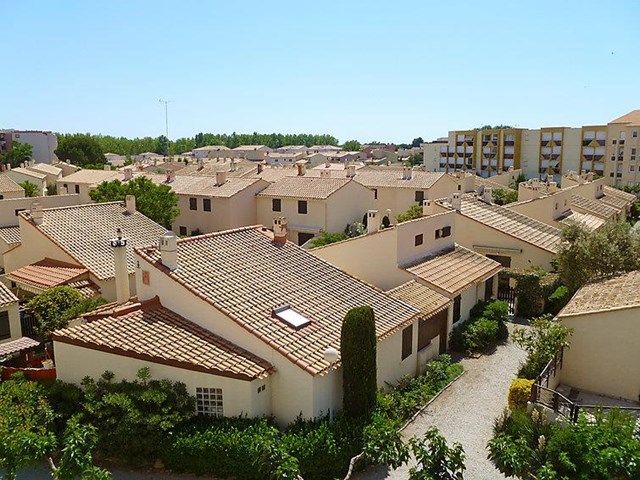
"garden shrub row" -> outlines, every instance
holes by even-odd
[[[450,335],[450,347],[455,351],[470,353],[474,353],[487,352],[497,344],[506,341],[508,337],[508,330],[506,324],[508,317],[508,303],[501,301],[494,300],[487,302],[480,301],[470,310],[470,319],[461,325],[453,329]]]

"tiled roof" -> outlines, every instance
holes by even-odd
[[[628,113],[609,122],[609,124],[626,124],[636,126],[640,126],[640,109],[636,109]]]
[[[9,272],[6,277],[10,280],[23,285],[28,285],[45,290],[56,286],[65,284],[82,276],[89,272],[86,268],[71,265],[47,258],[40,261]]]
[[[376,316],[376,334],[380,339],[400,329],[420,313],[417,309],[392,298],[290,242],[280,245],[274,243],[267,229],[260,227],[247,227],[178,240],[178,269],[170,271],[161,265],[158,247],[136,249],[143,259],[153,262],[171,278],[199,296],[294,363],[312,374],[318,374],[330,366],[323,356],[328,347],[339,348],[341,324],[347,312],[353,307],[367,305],[372,307]],[[273,310],[285,304],[309,320],[310,324],[297,330],[286,323],[273,317]]]
[[[620,212],[620,209],[608,205],[599,200],[592,200],[579,195],[572,195],[571,199],[572,207],[584,210],[594,215],[607,219],[612,218]]]
[[[106,181],[106,182],[118,179],[122,180],[123,176],[122,172],[114,170],[107,171],[103,170],[81,169],[67,176],[58,179],[58,183],[96,184],[99,184]]]
[[[451,300],[437,292],[414,280],[408,282],[388,291],[388,294],[397,299],[413,306],[419,309],[424,316],[428,316],[433,315],[444,309],[451,304]]]
[[[24,351],[36,348],[41,343],[28,337],[22,337],[15,340],[7,342],[0,344],[0,358],[1,358]]]
[[[230,148],[223,145],[212,145],[210,146],[205,146],[193,149],[194,152],[199,151],[217,151],[230,150]]]
[[[457,294],[472,284],[482,281],[494,275],[503,269],[501,264],[487,257],[457,245],[454,250],[422,260],[405,269],[430,285],[452,296]]]
[[[626,208],[629,204],[629,202],[623,198],[617,196],[611,195],[605,195],[598,199],[598,200],[609,206],[610,206],[620,211]]]
[[[447,174],[438,172],[426,172],[419,170],[412,170],[412,178],[407,180],[402,179],[403,172],[403,168],[380,166],[381,167],[371,166],[357,170],[354,180],[369,188],[384,187],[390,187],[420,189],[430,189],[435,183]]]
[[[487,226],[530,244],[553,253],[557,253],[561,238],[561,230],[529,217],[513,210],[493,204],[489,204],[472,196],[466,195],[462,197],[461,214]]]
[[[87,280],[80,280],[69,282],[66,285],[76,290],[85,298],[89,299],[101,296],[101,291],[99,287],[94,283],[90,280],[86,279]]]
[[[133,252],[134,247],[155,243],[167,230],[139,212],[128,214],[122,202],[111,202],[47,209],[43,209],[43,224],[34,226],[100,279],[114,278],[114,267],[113,252],[109,241],[116,236],[116,228],[121,228],[124,237],[128,239],[127,252],[128,272],[135,272],[135,258]],[[32,221],[28,211],[19,214]]]
[[[341,172],[346,170],[347,165],[344,163],[331,163],[327,167],[326,163],[322,163],[310,169],[313,171],[337,171]],[[364,163],[360,162],[351,163],[351,165],[355,167],[356,171],[364,167]]]
[[[22,192],[24,195],[24,189],[15,181],[9,177],[5,174],[0,174],[0,192]]]
[[[285,177],[273,183],[257,195],[271,197],[286,197],[297,198],[320,199],[325,199],[347,184],[352,179],[344,178],[315,177],[299,176],[294,176],[290,177]]]
[[[241,145],[239,146],[234,148],[233,150],[240,151],[254,151],[258,150],[262,148],[269,148],[265,146],[267,145]]]
[[[605,185],[603,189],[605,196],[612,196],[624,199],[630,204],[631,204],[639,199],[635,194],[631,193],[609,186]]]
[[[11,292],[7,286],[0,282],[0,306],[4,306],[9,304],[18,302],[18,298]]]
[[[218,162],[210,160],[205,160],[203,164],[192,163],[177,172],[175,176],[183,176],[187,175],[196,176],[216,176],[216,173],[222,171],[227,172],[227,177],[235,177],[247,175],[257,169],[256,163],[242,159],[234,159],[234,170],[231,172],[231,164],[228,158],[223,160]]]
[[[265,166],[261,173],[257,173],[257,169],[246,176],[253,178],[260,178],[271,183],[275,182],[282,179],[286,177],[297,176],[297,168],[293,167],[286,166],[280,167],[273,167]]]
[[[585,314],[610,310],[640,307],[640,271],[634,271],[613,277],[602,279],[591,282],[579,289],[570,301],[557,316],[561,317]]]
[[[62,169],[53,165],[42,163],[36,163],[27,169],[39,171],[38,172],[50,175],[59,175],[62,173]]]
[[[21,240],[20,230],[19,226],[11,226],[7,227],[0,227],[0,240],[4,241],[5,243],[10,245],[13,244],[19,244]]]
[[[187,195],[200,195],[214,197],[228,198],[240,192],[259,181],[260,180],[254,178],[234,177],[228,177],[223,185],[216,186],[216,177],[176,176],[174,180],[168,183],[176,194]]]
[[[590,214],[577,212],[573,212],[560,221],[561,224],[568,225],[573,224],[577,224],[591,231],[595,230],[599,228],[604,225],[605,221],[604,219]]]
[[[11,171],[35,178],[42,180],[46,179],[46,174],[30,170],[26,168],[20,167],[15,167],[17,168],[12,168],[12,170]]]
[[[500,189],[504,190],[508,192],[516,192],[518,191],[508,186],[505,186],[499,183],[494,181],[491,177],[485,178],[475,175],[474,177],[475,185],[478,186],[482,185],[491,187],[495,190],[496,189]]]
[[[53,332],[53,340],[66,343],[186,369],[246,380],[250,380],[268,375],[272,367],[269,363],[171,311],[161,306],[157,299],[146,302],[125,305],[119,308],[113,304],[101,309],[100,315],[84,314],[87,323]]]

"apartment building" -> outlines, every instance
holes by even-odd
[[[0,131],[0,154],[10,151],[14,142],[31,145],[32,149],[32,159],[39,163],[45,163],[50,164],[59,161],[55,154],[58,144],[56,135],[52,132],[48,131],[6,129]]]
[[[559,182],[562,175],[571,171],[584,171],[607,177],[608,184],[619,186],[639,184],[640,180],[637,174],[638,134],[640,127],[640,110],[635,110],[606,124],[577,127],[545,127],[538,129],[524,129],[520,128],[464,130],[450,132],[446,142],[439,140],[423,144],[425,165],[429,171],[471,171],[485,178],[507,171],[509,167],[521,168],[527,177],[546,179],[549,175],[553,181]]]

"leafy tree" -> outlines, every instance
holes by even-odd
[[[547,364],[561,348],[569,346],[569,339],[573,332],[573,330],[567,327],[547,314],[529,321],[530,329],[519,328],[515,329],[512,335],[513,342],[526,351],[528,355],[524,365],[521,368],[518,376],[530,379],[535,379],[542,371]]]
[[[58,146],[55,153],[59,159],[63,161],[70,160],[74,165],[83,166],[87,164],[107,163],[99,142],[93,136],[89,135],[76,134],[74,135],[58,137]]]
[[[29,181],[24,181],[26,182],[19,182],[19,185],[24,189],[26,198],[27,197],[32,197],[41,196],[41,192],[42,193],[37,185]]]
[[[422,206],[418,204],[413,204],[407,211],[396,216],[396,222],[400,223],[415,219],[422,217],[423,211]]]
[[[423,155],[422,153],[417,153],[419,154],[415,154],[410,157],[409,156],[408,163],[412,166],[422,165],[424,164]]]
[[[360,151],[361,149],[361,143],[356,140],[350,140],[345,142],[342,146],[342,149],[346,151]]]
[[[515,202],[518,200],[518,192],[513,190],[509,190],[500,188],[495,188],[492,192],[493,201],[498,205],[503,205]]]
[[[436,427],[428,429],[421,441],[413,437],[410,442],[411,448],[417,462],[416,466],[409,468],[409,480],[462,480],[464,472],[466,468],[464,463],[465,459],[464,449],[460,443],[454,443],[452,447],[449,447],[444,437],[439,432]]]
[[[421,138],[423,137],[417,137],[412,140],[411,146],[415,148],[416,147],[420,147],[424,142],[425,141]]]
[[[56,442],[55,435],[49,430],[54,418],[54,413],[50,406],[43,397],[41,388],[37,383],[27,381],[23,378],[17,378],[15,374],[13,379],[0,383],[0,467],[4,468],[6,479],[14,480],[19,470],[28,466],[36,464],[49,452],[55,448]]]
[[[376,354],[376,344],[375,321],[373,309],[367,305],[351,309],[346,315],[342,325],[340,350],[341,354],[343,381],[343,403],[345,414],[350,417],[366,417],[372,412],[376,404],[377,377]]]
[[[167,156],[170,154],[170,142],[169,140],[166,136],[162,135],[158,137],[155,152],[162,155]]]
[[[611,222],[594,231],[589,231],[578,225],[569,225],[564,228],[562,234],[563,242],[558,253],[557,262],[561,280],[572,293],[589,281],[598,277],[605,277],[634,270],[640,269],[640,257],[637,253],[640,249],[640,233],[625,222]]]
[[[31,160],[32,156],[32,146],[29,144],[23,143],[25,144],[13,140],[11,150],[4,154],[0,156],[0,164],[7,164],[14,168],[27,161]]]
[[[178,196],[169,185],[158,185],[154,183],[147,177],[139,176],[125,183],[115,180],[99,184],[97,188],[89,193],[93,201],[100,202],[123,201],[127,195],[134,195],[136,199],[136,206],[139,211],[151,219],[169,229],[179,212],[177,207]]]

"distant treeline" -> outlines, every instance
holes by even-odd
[[[265,145],[272,148],[276,148],[288,145],[338,145],[338,139],[331,135],[325,134],[321,135],[309,134],[280,134],[276,133],[266,134],[255,133],[249,134],[239,134],[235,133],[229,134],[198,133],[193,137],[181,138],[168,142],[171,154],[178,154],[209,145],[222,145],[233,148],[243,145]],[[167,144],[166,136],[137,138],[116,137],[105,135],[81,134],[57,134],[59,143],[71,138],[80,136],[93,138],[100,146],[103,153],[114,153],[122,155],[134,155],[147,152],[165,153]]]

